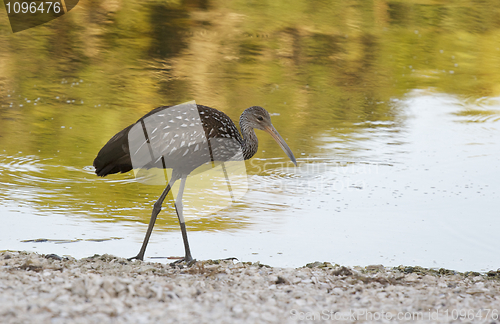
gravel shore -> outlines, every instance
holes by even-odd
[[[180,268],[158,263],[131,261],[109,255],[78,259],[24,252],[1,252],[0,257],[0,323],[240,323],[351,322],[438,323],[461,322],[500,323],[500,271],[491,271],[485,274],[472,272],[462,273],[441,269],[437,270],[412,267],[385,268],[380,265],[352,268],[317,262],[298,269],[274,268],[256,263],[224,261],[199,261],[191,267]]]

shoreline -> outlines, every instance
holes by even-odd
[[[485,273],[471,272],[460,273],[452,270],[402,266],[390,268],[379,265],[363,267],[346,267],[325,262],[313,262],[301,268],[278,268],[257,263],[225,261],[198,261],[191,267],[178,268],[162,263],[134,261],[107,255],[78,259],[26,252],[0,252],[0,319],[3,323],[247,323],[346,322],[430,322],[441,323],[464,320],[470,322],[500,323],[500,270]]]

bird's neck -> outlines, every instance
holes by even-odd
[[[258,149],[258,141],[257,137],[253,128],[248,126],[247,124],[240,119],[240,126],[243,139],[242,146],[243,156],[245,160],[247,160],[251,158],[251,157],[255,155]]]

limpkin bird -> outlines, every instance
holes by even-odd
[[[140,252],[133,259],[143,260],[146,248],[158,214],[161,209],[162,203],[176,181],[181,180],[179,191],[174,203],[179,221],[185,249],[185,257],[178,261],[193,262],[189,246],[183,212],[182,196],[185,186],[187,176],[197,168],[207,162],[231,160],[239,151],[242,158],[246,160],[251,158],[258,150],[258,141],[254,129],[264,130],[272,136],[290,159],[296,166],[296,159],[287,144],[272,125],[269,113],[263,108],[259,106],[253,106],[247,109],[241,114],[239,122],[241,130],[241,135],[231,119],[224,113],[215,109],[200,105],[193,104],[189,106],[165,106],[156,108],[112,137],[99,152],[93,163],[97,175],[103,177],[110,174],[127,172],[138,167],[150,168],[155,167],[172,169],[172,173],[167,185],[154,205],[150,221]],[[150,162],[136,164],[142,159]],[[219,145],[213,145],[221,141],[227,144]]]

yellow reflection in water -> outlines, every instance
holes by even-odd
[[[177,104],[191,100],[223,110],[235,121],[244,108],[259,104],[271,112],[274,125],[298,157],[322,154],[322,137],[337,135],[349,141],[363,141],[355,135],[364,127],[377,127],[377,120],[398,129],[401,125],[400,111],[391,102],[414,89],[431,89],[469,99],[498,96],[500,91],[500,8],[496,0],[473,1],[403,0],[343,1],[304,0],[260,2],[250,1],[109,1],[82,2],[68,14],[45,25],[12,35],[6,15],[0,15],[0,150],[3,165],[0,170],[0,196],[5,199],[29,203],[41,211],[50,210],[83,214],[106,220],[147,220],[152,203],[161,192],[161,187],[141,185],[134,182],[131,174],[97,178],[90,167],[97,152],[114,134],[157,106]],[[284,162],[286,158],[270,137],[259,133],[260,146],[256,158],[267,160],[276,157]],[[246,226],[241,217],[231,222],[214,217],[194,226],[198,229],[228,228]],[[456,113],[495,118],[497,113],[472,108]],[[247,162],[249,174],[263,174],[262,164]],[[166,217],[166,226],[177,226],[175,217]],[[171,216],[173,206],[166,204]],[[350,156],[348,150],[337,153]]]

